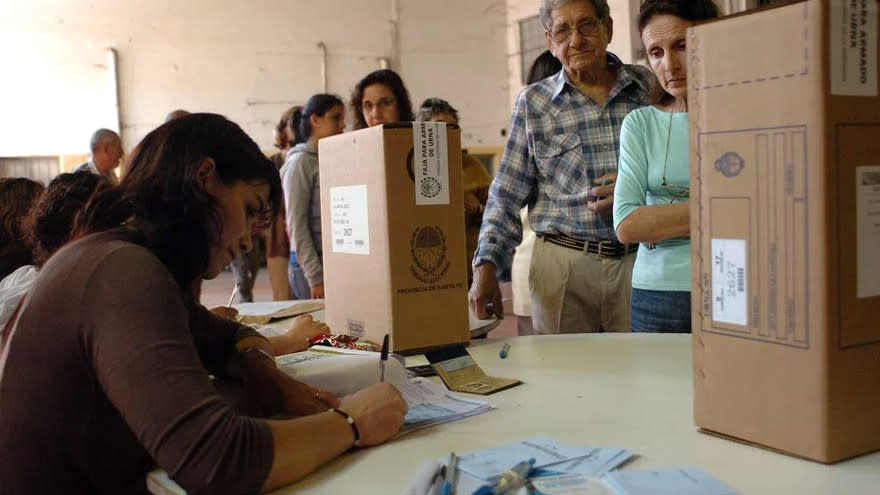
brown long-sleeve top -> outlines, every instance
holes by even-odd
[[[58,252],[42,270],[8,342],[9,354],[0,379],[0,490],[4,494],[146,493],[145,475],[156,463],[191,494],[258,493],[273,463],[273,440],[266,422],[237,414],[220,398],[208,375],[224,376],[235,358],[234,342],[253,330],[214,316],[202,307],[187,305],[180,289],[166,268],[150,251],[130,241],[132,235],[119,231],[90,235]]]

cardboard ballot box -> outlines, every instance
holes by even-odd
[[[441,123],[410,123],[379,126],[319,140],[326,320],[334,332],[362,336],[380,343],[386,333],[390,335],[393,352],[411,353],[447,344],[469,342],[463,196],[461,172],[460,129]]]
[[[693,302],[694,413],[700,428],[799,456],[829,463],[880,449],[880,99],[878,95],[878,12],[875,0],[820,1],[811,0],[788,4],[697,26],[688,31]]]

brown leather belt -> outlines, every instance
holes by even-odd
[[[613,258],[618,258],[638,250],[639,243],[623,244],[613,240],[591,241],[583,241],[565,236],[556,234],[536,233],[537,237],[554,244],[586,253],[596,254],[602,257]]]

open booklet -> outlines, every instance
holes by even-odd
[[[379,382],[379,353],[374,352],[314,346],[310,350],[276,357],[277,366],[287,374],[306,384],[329,391],[340,397]],[[450,392],[443,384],[424,378],[408,379],[401,357],[389,359],[386,364],[386,380],[397,387],[409,407],[404,424],[397,436],[438,424],[454,421],[492,410],[495,406],[486,401],[463,397]],[[170,479],[165,471],[157,469],[147,475],[147,488],[153,495],[185,495],[185,491]]]
[[[340,397],[357,391],[379,382],[379,353],[375,352],[314,346],[310,350],[276,357],[277,366],[287,374],[308,385],[328,391]],[[494,406],[486,401],[463,397],[452,393],[442,384],[423,378],[408,378],[400,356],[387,360],[385,379],[398,388],[409,407],[402,432],[407,432],[435,424],[452,421],[491,410]]]

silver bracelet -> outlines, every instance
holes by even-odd
[[[343,417],[347,421],[351,428],[353,433],[354,437],[353,447],[360,447],[360,434],[354,419],[350,415],[345,412],[335,408],[329,408],[329,411],[335,412]]]

